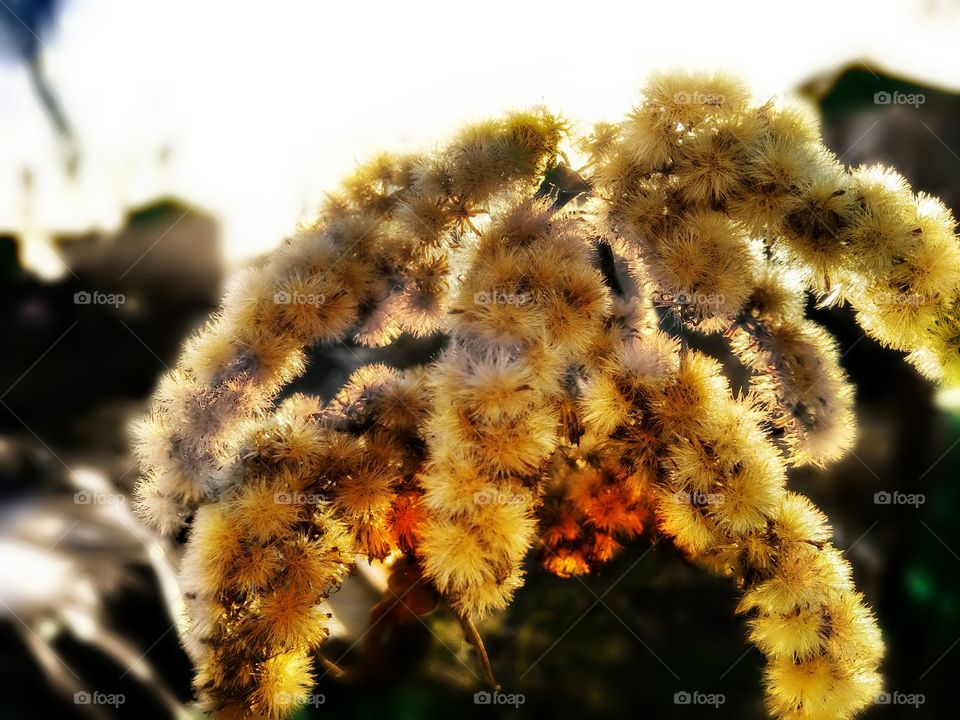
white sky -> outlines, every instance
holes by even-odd
[[[687,0],[673,3],[488,0],[473,2],[253,2],[209,0],[71,0],[56,33],[46,40],[48,68],[82,145],[85,162],[80,178],[68,183],[58,163],[53,132],[34,99],[24,69],[0,65],[0,228],[83,229],[116,225],[125,208],[169,190],[215,213],[222,220],[227,257],[236,263],[273,246],[358,161],[381,149],[412,149],[437,141],[466,119],[541,102],[583,123],[623,114],[650,68],[680,66],[730,69],[744,76],[761,95],[783,92],[816,71],[864,57],[872,68],[900,71],[947,87],[960,88],[957,42],[960,32],[960,8],[949,2],[813,0],[791,3]],[[34,247],[27,255],[46,275],[57,272],[52,255]],[[25,167],[32,171],[36,190],[27,204],[19,181]],[[156,158],[164,144],[173,148],[171,161],[161,170]]]

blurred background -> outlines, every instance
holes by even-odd
[[[660,4],[487,2],[474,4],[67,0],[0,0],[0,676],[4,717],[189,718],[191,669],[175,630],[177,543],[158,538],[137,524],[128,503],[138,471],[129,453],[127,430],[187,334],[215,308],[226,276],[280,242],[354,164],[379,150],[426,148],[465,121],[541,102],[581,127],[626,113],[647,72],[658,67],[724,68],[742,75],[761,96],[790,92],[805,95],[822,110],[825,141],[848,164],[884,161],[960,212],[960,2],[951,1]],[[474,704],[481,671],[455,620],[442,610],[420,622],[389,622],[368,636],[369,609],[386,592],[382,575],[365,568],[334,599],[339,622],[327,655],[358,671],[348,683],[324,675],[302,717],[554,716],[762,718],[761,657],[746,643],[733,586],[689,567],[669,547],[640,544],[592,578],[560,580],[531,567],[527,583],[506,615],[481,628],[504,693],[523,695],[521,707]],[[886,700],[867,711],[871,718],[955,718],[955,678],[960,659],[960,484],[960,393],[936,389],[863,334],[845,310],[812,311],[840,340],[844,365],[858,387],[859,443],[847,459],[824,472],[794,472],[790,482],[827,512],[888,642]],[[298,387],[329,397],[355,366],[373,359],[403,366],[429,358],[441,342],[405,339],[377,353],[348,345],[327,349]],[[676,704],[682,692],[723,695],[723,705]],[[885,503],[884,491],[913,501]]]

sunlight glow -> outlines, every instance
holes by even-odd
[[[782,92],[819,71],[858,58],[943,85],[960,87],[953,59],[958,17],[955,9],[929,10],[937,4],[815,1],[798,6],[794,19],[772,23],[769,2],[629,4],[605,0],[589,3],[521,3],[498,0],[481,4],[276,2],[269,5],[227,2],[72,0],[47,48],[46,65],[79,138],[84,162],[75,181],[65,176],[53,133],[31,93],[24,69],[0,65],[0,166],[0,229],[23,229],[27,219],[49,232],[116,227],[126,208],[169,192],[214,213],[223,223],[226,255],[235,264],[275,245],[356,162],[378,150],[419,148],[467,119],[541,102],[581,123],[622,115],[649,69],[677,65],[723,67],[743,75],[762,94]],[[27,262],[48,276],[64,270],[42,241],[30,243]],[[23,189],[23,171],[32,174],[32,192]]]

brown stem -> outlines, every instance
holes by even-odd
[[[463,614],[457,613],[462,628],[464,632],[465,637],[477,651],[486,677],[487,682],[493,690],[499,690],[500,686],[494,677],[493,670],[482,640],[473,622],[466,613]]]

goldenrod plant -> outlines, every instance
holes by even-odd
[[[828,465],[855,443],[854,396],[830,333],[804,315],[809,296],[823,305],[848,303],[868,335],[900,351],[926,376],[945,383],[960,382],[960,251],[952,216],[939,200],[912,192],[901,176],[883,167],[847,169],[821,143],[815,114],[792,101],[753,102],[744,87],[725,76],[673,73],[653,77],[628,117],[575,138],[566,121],[539,109],[468,127],[431,154],[379,157],[356,172],[326,204],[318,219],[232,283],[218,314],[187,343],[177,367],[160,383],[150,415],[137,425],[141,517],[164,532],[189,531],[181,579],[187,605],[185,643],[197,667],[195,687],[203,706],[218,718],[283,718],[304,701],[315,679],[314,664],[328,632],[325,600],[358,561],[377,561],[403,572],[402,587],[429,586],[453,608],[494,682],[474,622],[504,608],[523,582],[524,560],[533,551],[547,570],[564,577],[594,571],[630,542],[664,535],[692,561],[737,583],[752,642],[766,655],[767,710],[778,718],[851,718],[881,693],[882,636],[821,511],[787,487],[790,467]],[[329,404],[301,394],[277,400],[280,390],[303,371],[308,346],[345,340],[381,347],[402,334],[447,334],[447,348],[432,363],[400,371],[381,365],[362,366]],[[749,391],[734,395],[718,361],[689,347],[690,333],[720,333],[752,375]],[[577,173],[568,164],[574,151],[587,158]]]

